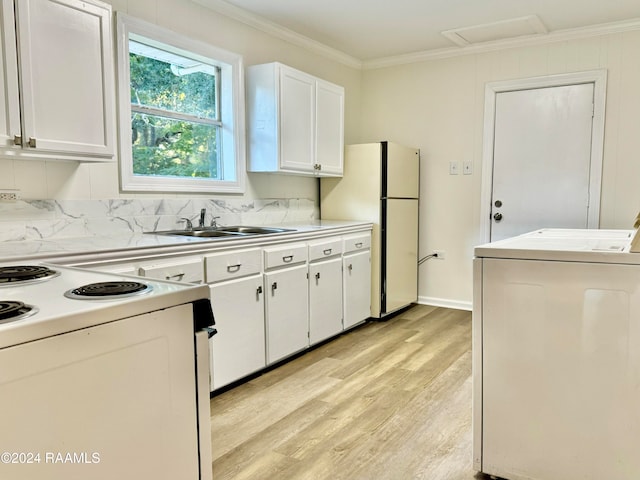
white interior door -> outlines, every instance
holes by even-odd
[[[594,102],[594,83],[579,84],[501,92],[496,94],[491,209],[490,240],[494,241],[545,227],[588,228],[591,160]]]

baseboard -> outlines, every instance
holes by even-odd
[[[430,305],[440,307],[471,311],[472,309],[472,302],[461,301],[441,298],[433,297],[419,296],[417,304]]]

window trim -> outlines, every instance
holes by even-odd
[[[117,46],[119,142],[121,191],[153,192],[244,193],[246,172],[244,83],[243,64],[242,56],[178,34],[117,11]],[[131,35],[135,41],[144,38],[145,43],[160,48],[172,47],[176,53],[196,58],[200,56],[204,62],[214,64],[219,67],[221,76],[219,97],[222,126],[220,130],[220,143],[222,147],[220,162],[220,168],[223,173],[235,169],[235,179],[224,180],[196,178],[158,177],[134,175],[131,140],[131,114],[129,56],[129,39]]]

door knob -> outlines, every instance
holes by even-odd
[[[493,219],[497,222],[501,221],[503,217],[502,213],[498,212],[493,215]]]

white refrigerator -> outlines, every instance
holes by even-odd
[[[371,288],[371,317],[383,318],[415,302],[417,298],[419,171],[420,158],[419,150],[402,146],[391,142],[381,142],[345,146],[344,176],[340,178],[321,178],[321,218],[327,220],[360,220],[373,222],[371,258],[372,281]]]

